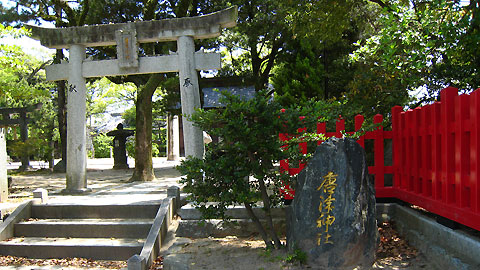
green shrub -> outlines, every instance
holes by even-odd
[[[267,246],[279,248],[281,244],[271,222],[270,208],[275,206],[280,200],[280,196],[276,193],[283,184],[290,183],[291,179],[285,174],[280,174],[275,164],[280,160],[296,156],[298,160],[306,158],[299,154],[298,146],[282,147],[285,143],[279,140],[279,133],[295,134],[298,127],[307,127],[313,131],[320,113],[327,119],[333,119],[332,115],[338,116],[336,103],[316,102],[309,102],[301,106],[292,106],[282,113],[282,105],[259,92],[253,99],[247,101],[227,93],[221,93],[225,96],[220,100],[225,105],[225,109],[211,110],[199,110],[190,117],[194,124],[211,135],[221,137],[220,143],[207,145],[204,159],[189,157],[178,168],[184,176],[180,182],[186,185],[184,189],[187,193],[191,193],[190,198],[202,212],[204,218],[211,218],[218,217],[228,219],[225,212],[227,206],[237,204],[244,204]],[[251,210],[256,205],[258,201],[262,201],[267,217],[267,230],[263,227]],[[272,190],[275,194],[269,194],[267,190]],[[206,202],[217,202],[211,205]]]
[[[99,134],[93,137],[93,145],[95,150],[94,153],[95,153],[94,158],[109,158],[110,156],[111,151],[112,147],[113,137],[105,135],[106,134]]]

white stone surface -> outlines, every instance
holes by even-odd
[[[167,153],[171,153],[168,156],[168,160],[179,160],[180,156],[180,144],[179,123],[179,117],[175,115],[173,116],[169,116],[169,120],[167,123],[169,132],[167,132],[167,137],[168,135],[167,141],[170,143],[167,143]]]
[[[6,202],[6,201],[8,197],[8,187],[7,168],[7,162],[6,141],[6,133],[4,128],[0,128],[0,202]]]
[[[67,140],[67,153],[66,192],[79,192],[87,188],[86,169],[87,160],[86,147],[86,88],[85,79],[82,75],[82,64],[85,57],[85,47],[81,45],[72,45],[69,51],[70,55],[69,64],[69,74],[67,90]]]
[[[183,118],[183,127],[185,151],[185,156],[188,157],[190,156],[199,158],[203,158],[204,147],[202,131],[186,118],[195,112],[195,109],[201,108],[199,90],[198,78],[195,61],[195,56],[194,38],[191,36],[183,36],[178,38],[177,42],[179,61],[179,71],[180,89],[182,109],[182,114],[187,117]]]
[[[40,199],[38,200],[42,203],[46,203],[48,200],[48,191],[46,189],[42,188],[37,188],[37,189],[33,191],[33,198],[36,199]]]
[[[143,57],[139,58],[139,65],[138,69],[123,69],[119,67],[119,63],[117,59],[111,60],[89,61],[84,61],[82,69],[82,74],[84,78],[90,78],[108,76],[115,76],[141,74],[179,72],[178,61],[179,63],[178,55],[174,54],[175,55],[166,55],[151,57]],[[195,55],[196,70],[215,70],[220,69],[221,55],[217,53],[207,53],[197,52]],[[68,71],[68,63],[63,64],[58,64],[47,66],[46,71],[47,80],[50,81],[67,80],[69,76]]]

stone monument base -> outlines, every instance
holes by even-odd
[[[83,188],[81,189],[64,189],[60,191],[60,194],[65,195],[80,195],[87,194],[93,191],[89,188]]]

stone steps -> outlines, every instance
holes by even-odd
[[[58,258],[79,257],[102,260],[126,260],[133,255],[139,253],[143,246],[144,239],[136,239],[124,238],[120,239],[110,238],[57,238],[35,237],[16,237],[9,240],[0,242],[0,254],[5,255],[12,255],[20,257],[37,258]]]
[[[116,238],[144,238],[148,233],[153,223],[153,219],[32,219],[20,222],[15,225],[13,234],[17,237],[40,237],[83,238],[93,238],[97,237]]]
[[[31,212],[31,217],[33,218],[64,219],[86,219],[99,218],[104,219],[127,218],[139,218],[143,219],[145,218],[154,219],[160,204],[129,204],[123,205],[119,204],[111,205],[73,205],[57,204],[47,205],[42,204],[38,205],[32,205]]]
[[[156,204],[99,205],[38,204],[40,205],[32,205],[26,210],[22,220],[16,221],[13,225],[13,237],[0,242],[0,255],[7,255],[32,258],[66,258],[79,257],[98,260],[125,260],[141,252],[160,205]]]

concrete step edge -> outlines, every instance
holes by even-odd
[[[34,219],[24,220],[17,223],[18,224],[31,225],[35,225],[39,224],[44,225],[69,225],[73,224],[86,225],[141,225],[149,225],[153,224],[153,219],[136,219],[131,219]]]
[[[15,237],[10,239],[0,242],[0,246],[6,246],[10,245],[21,246],[61,246],[84,247],[105,247],[109,248],[120,247],[142,247],[145,239],[119,238],[58,238],[54,237],[50,238],[40,237]]]

